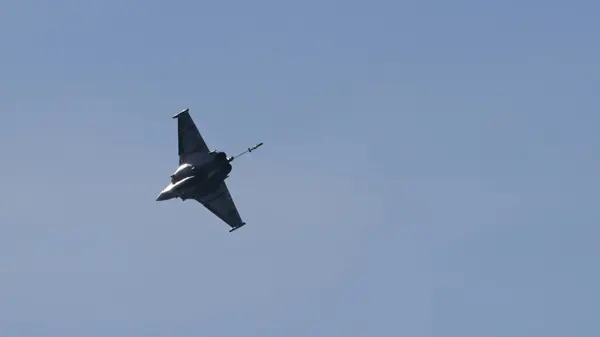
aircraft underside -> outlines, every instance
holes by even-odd
[[[180,198],[183,200],[202,197],[216,192],[219,188],[221,184],[229,175],[233,166],[229,163],[225,154],[221,152],[216,155],[214,159],[198,167],[183,163],[173,176],[171,183],[161,193],[157,199],[159,201],[175,198]],[[177,173],[184,172],[181,174]]]
[[[202,197],[217,192],[222,182],[227,178],[229,173],[231,170],[231,164],[226,164],[230,167],[221,168],[215,171],[211,171],[208,175],[200,176],[192,176],[187,186],[182,188],[182,193],[178,197],[183,200]]]

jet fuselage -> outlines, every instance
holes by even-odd
[[[193,163],[182,163],[172,175],[170,184],[161,191],[156,200],[159,201],[169,200],[175,198],[181,198],[182,200],[201,197],[216,192],[223,181],[228,177],[232,167],[227,157],[226,153],[215,151],[204,155]]]

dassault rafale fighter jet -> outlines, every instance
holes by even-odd
[[[161,191],[156,200],[163,201],[175,198],[196,200],[231,227],[229,233],[245,225],[241,218],[225,182],[232,169],[231,163],[235,158],[252,151],[264,144],[260,143],[235,156],[228,157],[226,153],[214,150],[210,151],[189,113],[189,109],[186,109],[172,117],[178,121],[178,143],[179,165],[177,169],[171,176],[171,183]]]

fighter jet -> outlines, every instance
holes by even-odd
[[[230,233],[240,228],[246,224],[242,220],[225,182],[232,170],[231,162],[236,158],[253,151],[264,144],[260,143],[235,156],[228,157],[225,152],[209,149],[189,113],[189,109],[185,109],[172,117],[178,121],[178,143],[179,165],[175,172],[170,176],[171,180],[168,186],[161,191],[156,200],[162,201],[179,198],[183,201],[193,198],[231,227]]]

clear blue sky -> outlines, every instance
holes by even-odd
[[[494,337],[499,336],[599,336],[600,178],[599,93],[600,85],[599,5],[593,1],[260,1],[47,1],[9,0],[2,3],[0,13],[0,183],[0,336],[7,337],[376,336]],[[177,164],[176,123],[169,117],[187,106],[211,147],[233,153],[262,140],[266,146],[236,163],[228,184],[247,226],[231,235],[220,221],[194,201],[155,202]]]

